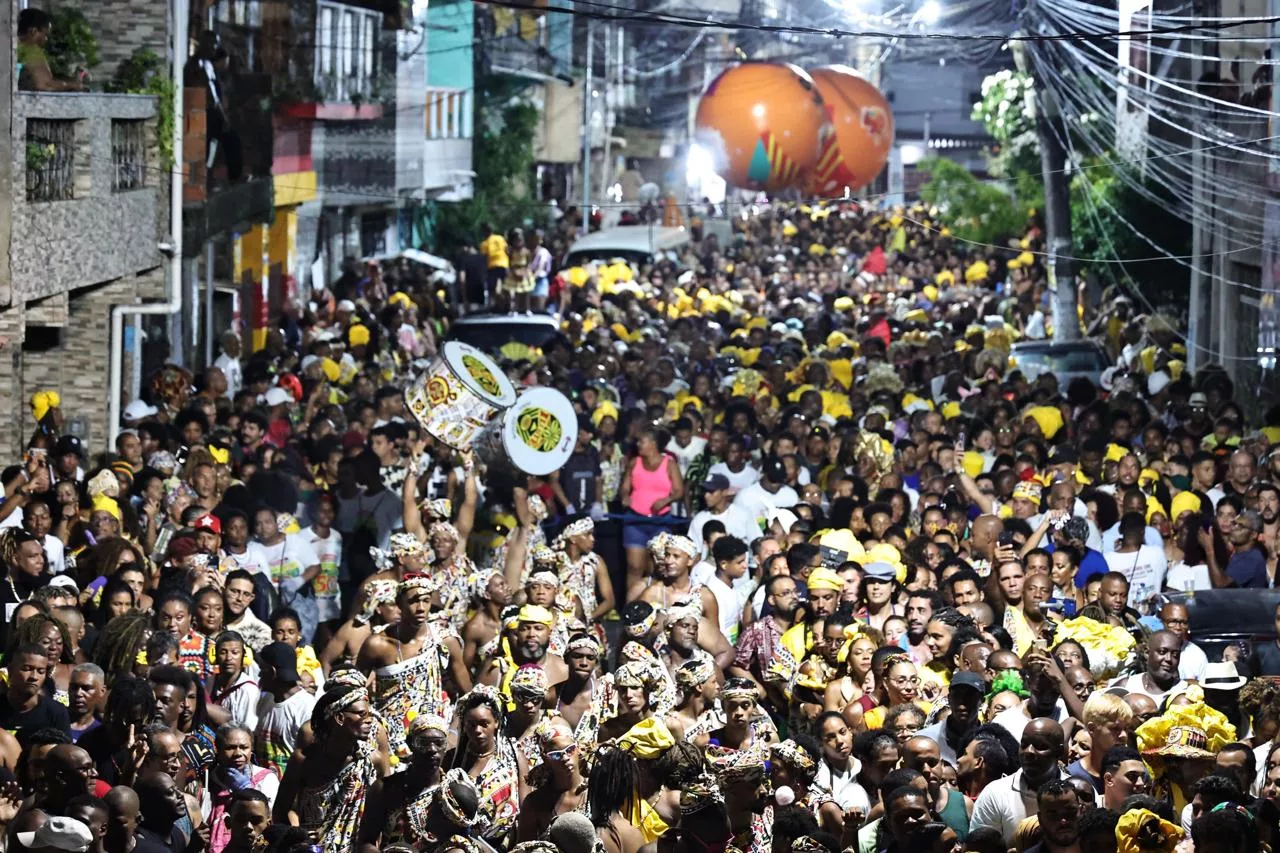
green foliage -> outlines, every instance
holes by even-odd
[[[174,102],[176,92],[174,84],[169,75],[165,59],[149,49],[140,48],[121,63],[107,87],[108,91],[123,93],[151,95],[157,98],[156,140],[162,168],[167,171],[172,169],[176,163],[173,147],[173,139],[176,117]]]
[[[1189,220],[1178,213],[1177,204],[1163,188],[1145,180],[1133,170],[1122,177],[1117,170],[1131,167],[1095,158],[1076,173],[1071,184],[1073,247],[1076,257],[1102,260],[1157,257],[1162,249],[1170,255],[1184,256],[1191,253],[1191,227]],[[1127,289],[1137,288],[1157,307],[1170,305],[1178,309],[1184,308],[1189,290],[1189,269],[1175,260],[1127,261],[1123,267],[1113,263],[1086,264],[1089,273],[1097,276],[1105,285],[1118,284]],[[1135,227],[1152,241],[1145,240],[1135,232]]]
[[[920,190],[921,199],[927,203],[945,209],[953,234],[963,239],[987,243],[998,243],[1011,237],[1019,236],[1026,230],[1028,206],[1001,186],[980,181],[962,165],[944,158],[929,158],[920,162],[917,168],[929,177]]]
[[[473,199],[439,206],[435,229],[434,248],[449,255],[462,243],[481,239],[481,225],[486,222],[502,232],[528,224],[538,216],[539,208],[529,192],[535,165],[534,136],[541,117],[537,108],[522,97],[518,89],[511,88],[504,79],[495,75],[484,75],[478,79],[474,124],[473,169]]]
[[[74,7],[59,7],[50,13],[52,27],[44,50],[51,70],[56,77],[68,78],[73,76],[78,68],[91,69],[99,63],[100,59],[97,39],[84,13]]]
[[[28,172],[38,172],[50,163],[56,154],[56,146],[52,143],[38,143],[28,142],[25,149],[26,167]]]

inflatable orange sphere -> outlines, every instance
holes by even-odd
[[[855,190],[864,186],[877,176],[888,160],[894,137],[894,125],[892,113],[886,99],[874,85],[849,66],[835,65],[812,70],[810,74],[823,100],[833,131],[826,139],[817,164],[808,177],[808,188],[815,195],[836,196],[846,187]]]
[[[812,79],[802,69],[790,64],[748,62],[725,70],[711,84],[700,99],[695,122],[695,141],[710,151],[716,171],[730,186],[774,192],[798,183],[815,166],[830,130],[823,104]]]

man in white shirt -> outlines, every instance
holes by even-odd
[[[672,436],[664,450],[676,458],[679,467],[682,475],[687,474],[690,463],[702,453],[706,447],[707,439],[694,435],[692,422],[688,418],[682,417],[674,421],[672,425]]]
[[[233,331],[226,331],[220,338],[222,353],[215,361],[213,366],[221,370],[226,380],[226,389],[223,396],[233,400],[243,385],[243,374],[240,362],[241,344],[238,335]]]
[[[1048,781],[1067,778],[1059,763],[1065,756],[1064,731],[1058,723],[1047,719],[1036,719],[1028,723],[1022,735],[1018,757],[1020,769],[1011,775],[992,781],[984,788],[975,801],[970,822],[971,828],[985,826],[997,829],[1001,834],[1007,847],[1013,847],[1014,835],[1019,824],[1027,817],[1038,814],[1037,791]]]
[[[762,535],[761,530],[755,519],[739,506],[735,505],[730,490],[731,486],[729,481],[723,474],[710,474],[702,485],[706,509],[696,513],[690,522],[688,536],[696,543],[703,544],[703,528],[708,520],[718,520],[724,525],[726,533],[740,539],[749,544]]]
[[[1161,630],[1152,634],[1148,640],[1147,666],[1145,672],[1114,680],[1108,687],[1121,687],[1131,693],[1140,693],[1150,697],[1158,707],[1168,695],[1178,693],[1187,686],[1179,674],[1182,640],[1170,630]]]
[[[726,443],[725,461],[712,465],[708,472],[709,475],[720,474],[729,481],[730,487],[735,494],[758,481],[760,473],[749,464],[745,441],[739,436],[731,436]]]
[[[734,499],[734,505],[740,508],[759,524],[761,520],[767,521],[772,515],[772,511],[779,509],[788,509],[799,503],[799,497],[795,490],[786,484],[786,470],[782,461],[774,456],[766,460],[762,468],[760,481],[740,491]]]
[[[1188,608],[1183,604],[1175,602],[1165,603],[1159,612],[1159,617],[1165,629],[1179,638],[1182,642],[1179,669],[1179,675],[1184,680],[1201,682],[1208,661],[1204,651],[1190,639]]]
[[[1125,513],[1120,522],[1121,539],[1115,550],[1104,554],[1109,569],[1122,575],[1129,581],[1128,606],[1141,610],[1149,600],[1163,589],[1168,562],[1163,548],[1143,544],[1144,519],[1138,512]]]

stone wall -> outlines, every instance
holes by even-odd
[[[100,62],[91,72],[96,81],[107,81],[113,76],[120,63],[139,49],[147,49],[162,57],[167,53],[169,39],[167,25],[169,3],[164,0],[46,0],[38,5],[48,11],[61,7],[79,8],[90,22],[98,41]]]

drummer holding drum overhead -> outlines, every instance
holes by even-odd
[[[642,429],[637,440],[636,456],[627,463],[619,492],[620,501],[635,515],[653,517],[667,516],[684,495],[684,483],[676,459],[660,449],[655,432],[650,429]],[[651,569],[648,542],[667,527],[659,523],[633,522],[625,522],[623,534],[627,568],[626,589],[628,599],[632,598],[642,586]]]

